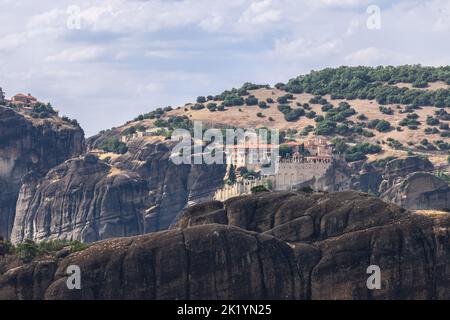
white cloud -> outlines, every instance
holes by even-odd
[[[27,34],[25,33],[18,33],[16,34],[12,34],[5,36],[4,37],[0,39],[0,52],[3,51],[9,51],[17,48],[23,45],[27,42]]]
[[[215,94],[247,81],[274,83],[313,69],[346,64],[364,64],[368,65],[413,63],[432,64],[450,64],[450,43],[446,41],[450,27],[450,2],[446,0],[378,0],[374,2],[370,0],[175,0],[90,0],[76,1],[70,0],[29,2],[22,0],[0,0],[0,4],[7,6],[8,10],[0,10],[0,59],[8,62],[0,64],[0,85],[8,92],[31,92],[40,97],[49,97],[62,112],[79,119],[90,135],[98,130],[122,123],[128,119],[158,106],[182,104],[199,95]],[[366,29],[367,5],[374,3],[382,8],[382,30],[372,31]],[[81,30],[67,30],[67,8],[75,3],[81,7]],[[123,108],[124,104],[129,105],[130,97],[135,100],[130,108]],[[82,101],[91,101],[85,107]]]
[[[382,49],[374,47],[369,47],[350,53],[345,57],[345,61],[352,65],[373,65],[394,64],[408,63],[409,57],[406,55],[401,53],[386,49]]]
[[[239,23],[261,24],[277,22],[281,19],[281,12],[278,10],[272,8],[272,0],[260,0],[258,1],[252,2],[250,6],[246,9],[240,18]]]
[[[314,7],[348,7],[363,6],[368,4],[370,2],[367,0],[306,0],[306,3]]]
[[[224,24],[225,20],[222,16],[218,15],[211,15],[200,21],[199,26],[205,30],[210,32],[214,32],[219,30]]]
[[[160,93],[163,91],[163,87],[160,83],[152,82],[148,82],[150,83],[142,84],[137,86],[137,92],[140,94],[151,94]]]
[[[55,55],[48,56],[45,61],[54,62],[77,62],[90,61],[99,58],[104,51],[102,48],[96,47],[84,47],[80,48],[67,49]]]
[[[34,16],[33,16],[28,20],[26,25],[28,29],[34,29],[39,28],[39,29],[52,27],[53,28],[61,28],[65,25],[66,13],[64,10],[56,9],[52,9],[48,11]]]
[[[328,40],[321,42],[304,38],[298,38],[293,40],[280,39],[275,41],[274,48],[270,52],[270,56],[276,59],[291,60],[297,60],[301,59],[314,57],[314,58],[327,56],[329,55],[338,53],[342,48],[342,44],[340,40]]]

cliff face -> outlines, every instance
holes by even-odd
[[[171,230],[137,237],[109,240],[93,244],[89,249],[70,255],[60,253],[25,264],[11,263],[8,257],[0,258],[0,299],[25,299],[198,299],[450,299],[450,218],[448,214],[429,216],[418,215],[364,194],[353,192],[344,192],[333,194],[265,193],[233,199],[226,202],[208,202],[188,209]],[[66,286],[68,265],[78,265],[82,271],[81,290],[68,290]],[[381,270],[381,290],[369,290],[366,285],[367,277],[366,270],[369,265],[378,265]]]
[[[382,194],[386,192],[390,188],[394,185],[399,183],[403,181],[405,177],[412,173],[419,172],[431,172],[434,168],[432,163],[428,159],[424,159],[416,156],[411,156],[409,157],[396,159],[389,161],[386,165],[382,174],[383,180],[380,185],[379,189],[379,193]]]
[[[42,178],[35,175],[27,176],[20,192],[12,237],[13,242],[19,242],[27,238],[37,240],[56,239],[80,240],[84,242],[92,242],[113,237],[132,236],[166,229],[188,204],[195,203],[209,198],[223,181],[225,166],[191,165],[175,165],[170,160],[171,142],[137,140],[129,145],[129,152],[110,160],[108,164],[91,155],[86,155],[80,158],[70,160],[55,168]]]
[[[416,210],[419,209],[425,209],[446,210],[450,209],[450,187],[447,182],[429,173],[423,172],[416,172],[411,174],[410,174],[398,183],[394,185],[385,192],[382,197],[387,200],[405,208]]]
[[[114,166],[135,172],[141,177],[148,182],[150,196],[145,217],[146,232],[160,231],[166,229],[182,211],[186,206],[201,202],[212,197],[217,189],[222,185],[226,170],[226,165],[191,165],[187,164],[177,165],[170,160],[172,149],[175,143],[168,141],[153,141],[145,139],[137,139],[128,144],[129,151],[111,162]]]
[[[398,205],[411,210],[422,209],[429,209],[442,210],[450,208],[450,187],[446,181],[437,177],[432,173],[433,167],[430,161],[416,157],[409,157],[401,159],[396,159],[388,162],[383,174],[383,180],[380,185],[379,192],[382,199],[392,202]]]
[[[0,234],[9,239],[14,222],[16,202],[22,183],[22,177],[28,173],[44,174],[51,168],[63,162],[67,159],[82,153],[84,149],[84,134],[81,128],[64,122],[59,119],[50,119],[46,120],[32,119],[0,105]]]
[[[91,242],[112,237],[135,235],[144,233],[144,221],[143,213],[148,195],[147,183],[135,173],[118,169],[98,160],[95,156],[88,155],[83,157],[69,160],[53,169],[41,180],[32,175],[28,175],[21,190],[18,202],[15,222],[11,237],[13,242],[19,242],[25,239],[31,239],[37,241],[55,238],[66,240],[80,240],[86,242]]]

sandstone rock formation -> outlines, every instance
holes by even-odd
[[[11,239],[16,243],[28,238],[35,240],[57,239],[80,240],[84,242],[92,242],[113,237],[129,236],[167,229],[177,216],[189,204],[209,199],[222,182],[226,166],[190,165],[176,165],[170,161],[171,149],[171,142],[153,141],[143,139],[130,142],[128,151],[125,155],[116,156],[107,163],[98,161],[96,157],[88,155],[68,161],[53,169],[44,178],[31,173],[24,180],[17,206],[17,214]]]
[[[148,189],[146,181],[140,178],[136,173],[116,168],[98,160],[95,156],[87,155],[83,157],[69,160],[53,169],[42,179],[33,174],[27,175],[18,200],[16,216],[11,238],[13,242],[20,242],[27,238],[37,241],[55,238],[66,240],[80,240],[84,242],[91,242],[108,238],[141,234],[145,232],[144,219],[143,214],[148,196]]]
[[[84,132],[79,126],[75,126],[60,119],[34,119],[16,112],[9,108],[0,106],[0,235],[9,238],[13,225],[17,198],[22,184],[21,179],[28,173],[45,174],[48,170],[70,158],[81,154],[84,150]]]
[[[344,192],[332,194],[284,192],[280,193],[261,193],[256,195],[231,199],[223,203],[213,201],[189,208],[172,227],[172,230],[135,237],[101,241],[80,252],[69,255],[58,253],[23,264],[12,259],[0,258],[0,299],[243,299],[450,299],[450,216],[446,214],[431,216],[418,215],[364,194],[353,192]],[[68,290],[66,286],[68,265],[79,265],[82,272],[82,290]],[[381,289],[371,291],[366,286],[368,265],[378,265],[381,269]]]
[[[450,187],[447,182],[430,173],[422,172],[416,172],[408,175],[404,179],[390,187],[381,195],[383,199],[394,203],[398,205],[412,210],[425,209],[446,210],[450,209]]]
[[[146,139],[135,139],[128,144],[128,152],[112,161],[113,166],[135,172],[147,182],[150,193],[150,197],[145,215],[146,232],[158,231],[167,229],[174,220],[186,206],[202,202],[211,199],[217,189],[222,185],[226,170],[226,165],[187,164],[175,165],[170,159],[174,142],[166,141],[154,141]]]
[[[412,173],[417,172],[431,172],[434,168],[432,163],[427,159],[422,158],[417,156],[410,156],[408,157],[395,159],[388,162],[382,174],[383,178],[378,191],[381,194],[385,193],[389,188],[405,179],[405,177]]]

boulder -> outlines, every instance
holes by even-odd
[[[424,210],[448,210],[450,207],[450,187],[446,181],[430,173],[422,172],[416,172],[408,175],[402,180],[392,186],[381,195],[382,198],[386,200],[408,209],[415,210],[421,209]]]
[[[231,199],[224,203],[212,202],[191,208],[185,212],[171,230],[132,237],[106,240],[94,243],[87,249],[67,256],[56,253],[25,263],[8,264],[6,258],[0,258],[0,299],[264,299],[450,299],[450,214],[420,215],[362,193],[352,192],[306,194],[297,192],[277,193],[265,193]],[[75,264],[81,268],[81,290],[68,290],[66,283],[68,279],[67,268]],[[381,289],[373,290],[367,288],[368,266],[380,266]]]

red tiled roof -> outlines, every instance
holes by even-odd
[[[275,146],[271,144],[242,144],[240,145],[226,145],[225,148],[230,149],[252,149],[269,148],[275,148]]]

